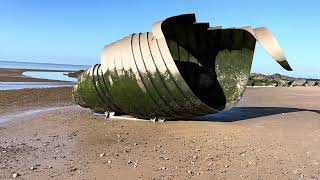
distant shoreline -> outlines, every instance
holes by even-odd
[[[0,82],[68,82],[66,81],[54,80],[46,79],[34,78],[23,75],[23,73],[27,71],[36,72],[76,72],[72,70],[55,70],[37,69],[17,69],[11,68],[0,68]]]
[[[46,65],[53,65],[68,66],[76,66],[85,68],[89,68],[91,66],[87,65],[81,65],[69,64],[53,63],[43,63],[35,62],[19,61],[12,61],[0,60],[0,63],[22,63],[31,64]]]

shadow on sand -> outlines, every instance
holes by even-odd
[[[276,107],[235,107],[231,109],[220,113],[203,116],[195,117],[187,120],[199,120],[206,121],[227,122],[232,122],[237,121],[246,120],[254,118],[269,116],[278,114],[295,112],[306,111],[318,113],[320,116],[320,110],[303,109],[297,108]]]

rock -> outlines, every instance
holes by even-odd
[[[139,144],[135,143],[134,143],[135,146]]]
[[[118,139],[117,142],[124,142],[124,139]]]
[[[130,159],[127,163],[127,164],[131,164],[132,162]]]
[[[276,83],[272,83],[267,86],[271,87],[277,87],[279,85]]]
[[[166,170],[168,168],[164,167],[160,167],[159,170]]]
[[[135,162],[133,167],[136,168],[138,166],[138,162]]]
[[[261,86],[266,86],[268,84],[265,83],[261,83]]]
[[[281,80],[282,78],[283,77],[279,74],[277,73],[273,75],[272,74],[272,78],[277,81]]]
[[[212,162],[207,165],[210,166],[214,164]]]
[[[164,118],[160,118],[157,120],[161,123],[164,123],[165,121],[165,119]]]
[[[310,86],[309,87],[311,86],[312,87],[317,85],[317,81],[313,81],[311,80],[309,81],[308,79],[306,86]]]
[[[103,153],[98,156],[101,158],[105,156],[105,153]]]
[[[150,118],[150,121],[155,123],[157,119],[155,116],[154,118]]]
[[[21,176],[17,173],[13,173],[12,177],[14,178],[18,178],[16,177]]]
[[[124,153],[128,153],[132,150],[130,149],[126,149],[125,148]]]
[[[113,161],[109,160],[106,162],[110,164],[110,163]]]
[[[69,172],[73,172],[77,170],[77,168],[75,167],[71,167],[71,170],[70,168]]]
[[[288,87],[292,82],[291,81],[283,80],[277,80],[278,86],[284,87]]]
[[[37,167],[32,167],[34,166],[30,167],[30,170],[35,170],[36,168]]]
[[[188,173],[192,175],[195,173],[193,172],[189,170],[188,169]]]
[[[304,85],[308,82],[307,81],[306,79],[301,79],[297,80],[294,80],[292,84],[293,87],[298,86],[306,86]]]
[[[268,78],[267,76],[262,74],[257,74],[259,75],[254,76],[254,79],[259,80],[264,80]]]

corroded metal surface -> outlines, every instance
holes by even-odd
[[[152,28],[152,32],[135,33],[104,47],[101,57],[101,64],[96,65],[89,69],[80,76],[78,84],[74,87],[73,94],[75,101],[82,106],[89,108],[96,112],[114,112],[122,114],[128,114],[140,118],[180,118],[215,113],[233,107],[240,99],[244,91],[249,78],[256,41],[281,65],[287,70],[291,70],[281,49],[277,42],[270,32],[265,28],[254,29],[250,27],[224,29],[220,26],[210,28],[208,23],[196,23],[194,13],[172,17],[155,23]]]

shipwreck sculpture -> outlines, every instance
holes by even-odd
[[[101,64],[96,64],[85,72],[79,77],[77,85],[73,88],[73,95],[75,102],[84,107],[89,108],[98,113],[106,113],[127,114],[139,118],[176,118],[189,117],[216,113],[230,108],[237,104],[244,92],[250,73],[256,41],[285,69],[292,70],[274,36],[265,28],[253,28],[249,27],[235,28],[209,27],[209,23],[195,23],[195,14],[186,14],[168,18],[153,24],[151,32],[132,34],[104,47],[101,56]]]

